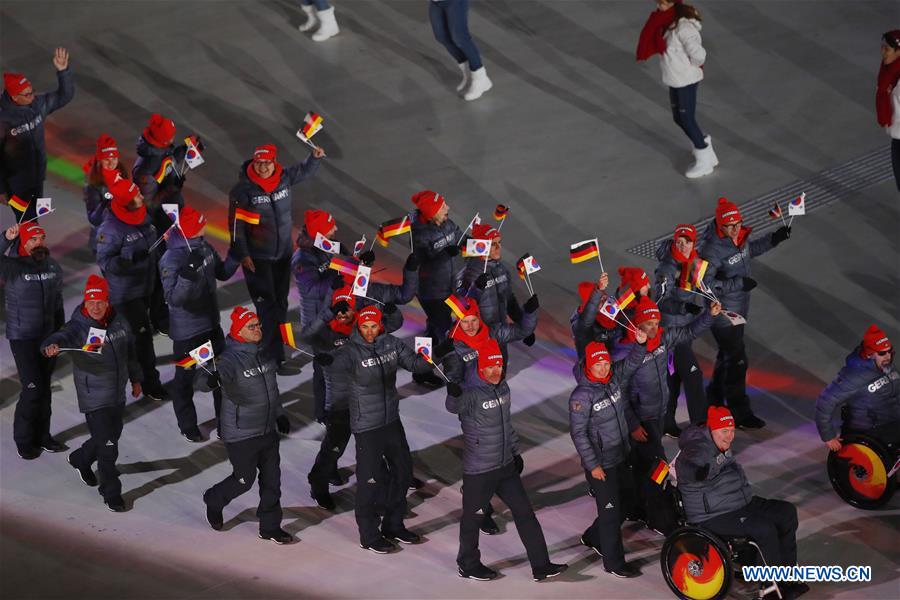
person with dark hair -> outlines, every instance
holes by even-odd
[[[461,82],[455,90],[467,101],[474,101],[491,89],[493,85],[483,65],[479,51],[473,40],[468,28],[469,0],[429,0],[429,17],[435,39],[444,46],[457,63],[463,75]]]
[[[15,364],[21,389],[14,413],[13,433],[18,453],[24,460],[32,460],[40,456],[42,449],[51,452],[61,452],[67,448],[53,438],[50,433],[51,405],[51,377],[56,360],[41,353],[40,344],[46,337],[64,324],[65,320],[62,295],[63,279],[61,267],[51,256],[45,242],[46,236],[44,229],[34,222],[10,226],[5,233],[5,246],[0,256],[0,279],[5,280],[5,332]]]
[[[638,61],[646,60],[659,53],[663,83],[669,87],[669,96],[674,121],[691,140],[695,162],[684,174],[689,178],[698,178],[712,173],[719,161],[713,149],[711,137],[702,132],[695,115],[699,82],[704,78],[703,68],[707,54],[702,44],[700,32],[702,28],[700,13],[696,8],[679,0],[654,0],[657,8],[649,17],[641,32],[636,54]]]
[[[92,252],[96,257],[96,243],[97,229],[102,224],[112,196],[110,189],[117,178],[128,178],[128,172],[120,160],[120,154],[115,139],[103,133],[97,140],[95,153],[82,168],[85,174],[85,184],[83,190],[83,198],[88,221],[90,225],[89,245]]]
[[[69,53],[65,48],[57,47],[54,54],[53,64],[57,71],[58,87],[56,91],[35,95],[32,84],[22,73],[4,72],[4,91],[0,98],[0,202],[6,203],[15,196],[28,205],[24,213],[10,206],[17,221],[26,221],[36,216],[36,206],[35,199],[42,196],[47,163],[44,129],[46,117],[53,112],[65,106],[73,99],[75,92],[73,75],[69,67]]]
[[[883,34],[881,48],[882,60],[877,80],[876,99],[876,108],[878,124],[883,127],[892,138],[891,145],[892,168],[898,190],[900,190],[900,86],[898,82],[900,78],[900,29],[894,29]]]

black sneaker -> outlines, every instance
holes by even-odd
[[[458,573],[459,577],[481,581],[487,581],[495,579],[498,575],[498,573],[482,564],[480,563],[476,566],[469,569],[458,568]]]
[[[193,443],[199,443],[205,441],[198,427],[195,427],[191,429],[186,431],[182,431],[181,434],[184,438]]]
[[[367,545],[360,543],[360,547],[378,554],[387,554],[393,552],[396,548],[393,543],[381,536],[372,543]]]
[[[87,486],[94,487],[98,485],[98,481],[92,469],[88,468],[87,469],[81,468],[75,465],[72,460],[72,453],[67,458],[67,462],[77,471],[82,482]]]
[[[42,441],[41,446],[42,449],[49,452],[54,453],[62,452],[68,449],[68,447],[62,443],[51,437],[48,437],[46,440]]]
[[[19,455],[22,459],[29,460],[33,460],[37,458],[41,455],[42,450],[38,447],[33,446],[29,444],[17,444],[17,451]]]
[[[104,499],[104,502],[109,510],[113,512],[125,512],[126,509],[124,501],[121,496],[117,496],[109,499]]]
[[[425,486],[425,482],[417,477],[413,476],[408,487],[409,491],[410,490],[420,489]]]
[[[383,530],[382,534],[384,538],[390,540],[392,539],[405,544],[415,544],[421,542],[421,537],[417,534],[405,528],[394,531]]]
[[[550,563],[549,565],[539,570],[533,571],[533,578],[536,582],[555,577],[566,571],[569,565],[565,564],[560,564]]]
[[[142,384],[142,391],[143,395],[157,401],[162,401],[168,399],[168,394],[166,390],[159,381],[150,383]]]
[[[487,535],[495,535],[500,533],[500,529],[496,523],[493,519],[491,515],[485,515],[479,527],[480,531]]]
[[[340,474],[339,472],[335,471],[329,479],[329,485],[337,487],[345,484],[346,482]]]
[[[204,503],[206,507],[206,518],[208,523],[212,529],[218,531],[222,530],[224,523],[223,514],[221,509],[215,509],[207,502],[206,493],[204,493]]]
[[[428,387],[435,388],[441,388],[445,383],[443,379],[434,374],[429,372],[430,373],[419,373],[413,374],[412,378],[415,383]]]
[[[755,415],[751,413],[749,416],[745,417],[739,421],[736,420],[736,426],[743,429],[760,429],[766,427],[766,422]]]
[[[315,490],[311,492],[311,496],[316,502],[319,507],[325,510],[334,511],[336,507],[336,505],[330,493],[326,490]]]
[[[664,433],[666,436],[674,439],[678,439],[681,434],[681,429],[675,424],[671,424],[665,427]]]
[[[580,543],[594,551],[596,554],[602,558],[602,553],[598,547],[588,542],[586,536],[582,535],[580,538]]]
[[[295,539],[292,535],[282,529],[275,530],[277,531],[265,533],[260,531],[258,535],[260,539],[272,541],[279,545],[284,545],[293,543]]]
[[[604,569],[608,572],[619,578],[634,578],[640,576],[641,572],[631,563],[625,563],[622,567],[614,569]]]

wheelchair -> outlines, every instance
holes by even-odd
[[[869,435],[851,433],[844,436],[841,449],[836,452],[829,452],[827,463],[827,472],[832,486],[839,497],[852,506],[865,510],[872,510],[880,508],[890,500],[897,486],[896,475],[900,467],[900,448],[895,444],[886,444]]]
[[[757,543],[748,537],[721,536],[699,525],[687,524],[681,496],[678,490],[674,466],[677,455],[670,466],[669,479],[665,484],[670,486],[680,527],[667,536],[660,553],[660,566],[666,584],[676,597],[685,600],[720,600],[727,596],[740,572],[740,566],[758,564],[758,559],[766,566],[765,558]],[[768,586],[759,588],[757,597],[761,598],[774,591],[779,599],[783,596],[776,582],[771,582]]]

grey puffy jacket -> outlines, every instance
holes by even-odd
[[[458,399],[448,395],[446,406],[447,410],[458,415],[461,425],[464,443],[463,454],[463,473],[471,475],[488,472],[508,465],[519,452],[519,439],[512,422],[510,389],[505,380],[494,386],[479,377],[477,371],[470,371],[464,383],[466,389]]]
[[[486,272],[484,270],[484,261],[479,258],[467,258],[463,269],[457,274],[456,293],[462,297],[468,296],[476,299],[482,320],[489,325],[506,322],[509,316],[517,321],[522,311],[513,291],[510,272],[500,261],[488,260]],[[474,283],[484,271],[487,276],[486,286],[483,290],[478,288]],[[508,310],[508,305],[512,305],[512,314]]]
[[[37,262],[30,256],[18,256],[18,237],[11,242],[5,239],[6,249],[15,255],[0,254],[0,277],[5,283],[5,305],[6,337],[10,340],[40,340],[59,328],[65,322],[62,294],[63,281],[61,267],[53,258],[48,257],[45,261]]]
[[[430,365],[401,340],[389,334],[379,335],[372,344],[367,344],[355,328],[348,342],[336,352],[331,367],[333,373],[342,373],[350,381],[349,400],[351,432],[359,433],[383,427],[399,419],[399,394],[396,387],[396,375],[399,367],[415,373],[423,373],[431,371]]]
[[[688,523],[700,523],[717,516],[743,508],[750,502],[753,496],[751,487],[742,468],[737,462],[731,450],[720,452],[713,442],[709,429],[704,425],[692,425],[682,431],[679,440],[680,451],[676,463],[678,487],[681,495]]]
[[[165,300],[169,307],[169,335],[174,341],[186,340],[219,327],[220,317],[216,291],[216,280],[225,281],[233,275],[239,265],[230,255],[223,262],[213,248],[201,237],[189,239],[189,247],[181,235],[174,235],[168,241],[166,250],[159,262],[159,270]],[[179,275],[179,271],[189,262],[192,251],[201,253],[203,260],[202,265],[199,269],[199,277],[195,282]]]
[[[444,300],[452,294],[455,288],[455,272],[453,266],[453,258],[445,252],[448,247],[457,244],[462,232],[454,222],[448,219],[439,226],[429,222],[422,222],[419,217],[419,211],[415,210],[413,215],[411,228],[413,237],[414,251],[420,263],[418,296],[420,300]]]
[[[214,361],[221,383],[223,400],[221,404],[219,421],[220,437],[225,443],[232,443],[276,432],[275,420],[283,411],[276,379],[277,363],[262,350],[259,344],[241,342],[230,336],[226,336],[226,348]],[[202,382],[207,378],[199,378]]]
[[[321,161],[310,155],[304,161],[283,169],[279,183],[272,193],[267,193],[247,176],[246,170],[251,161],[244,162],[240,169],[238,182],[230,191],[229,222],[234,227],[234,237],[231,247],[231,251],[239,261],[249,255],[252,259],[277,260],[291,256],[293,248],[291,236],[292,222],[292,187],[318,171]],[[260,215],[259,225],[251,225],[243,221],[234,222],[235,208],[241,208]]]
[[[463,341],[452,339],[454,349],[441,359],[446,376],[452,381],[459,383],[470,380],[473,373],[477,378],[477,367],[478,351]],[[511,342],[520,341],[534,332],[537,322],[537,312],[529,313],[523,312],[522,320],[517,323],[501,323],[490,327],[489,336],[497,341],[501,349]]]
[[[147,251],[157,238],[156,231],[148,217],[141,225],[135,226],[124,223],[111,211],[106,211],[104,220],[98,230],[97,239],[97,262],[109,284],[109,295],[111,304],[118,304],[139,298],[149,298],[155,285],[156,249],[147,256],[136,262],[132,260],[136,252]]]
[[[750,293],[743,291],[743,277],[752,277],[750,260],[772,249],[771,234],[745,240],[741,247],[737,248],[730,238],[722,237],[717,234],[715,220],[708,227],[702,240],[698,240],[698,255],[709,262],[717,277],[724,277],[719,285],[717,296],[723,305],[723,309],[736,312],[746,317],[749,311]],[[721,315],[715,322],[715,327],[728,327],[731,321]]]
[[[656,252],[656,258],[660,261],[656,267],[652,295],[660,310],[662,318],[661,324],[665,327],[679,327],[688,325],[699,316],[686,310],[687,305],[703,308],[705,305],[703,297],[680,288],[681,273],[682,269],[681,264],[671,255],[672,239],[665,239],[658,245]],[[721,286],[715,278],[715,270],[710,264],[703,280],[705,285],[711,289],[717,296]]]
[[[90,328],[105,329],[106,333],[105,341],[99,354],[84,352],[72,352],[70,356],[73,364],[73,377],[79,410],[84,414],[104,408],[124,405],[129,382],[142,382],[142,371],[135,352],[133,335],[126,319],[113,313],[107,327],[82,312],[83,303],[74,309],[70,321],[60,330],[50,335],[41,343],[41,351],[51,344],[69,348],[79,348],[85,344]]]
[[[583,360],[586,346],[593,341],[604,343],[608,348],[612,348],[614,343],[623,336],[622,326],[616,326],[611,329],[604,326],[597,322],[596,315],[600,306],[608,297],[607,293],[595,287],[584,307],[580,312],[576,309],[570,317],[570,323],[578,360]]]
[[[670,350],[680,344],[691,341],[711,327],[715,319],[706,310],[697,319],[685,327],[662,328],[662,341],[656,349],[644,355],[642,363],[627,386],[625,394],[628,399],[627,417],[632,430],[642,422],[654,420],[664,421],[668,398],[668,359]],[[622,338],[616,345],[612,353],[614,359],[618,360],[627,355],[636,343],[628,342],[628,338]]]
[[[827,441],[836,437],[839,431],[841,418],[841,408],[847,406],[847,420],[843,424],[845,430],[863,431],[892,422],[900,424],[900,374],[892,364],[887,372],[880,370],[875,364],[873,359],[863,359],[859,353],[861,348],[857,347],[846,359],[846,363],[837,376],[821,393],[817,400],[815,418],[817,429],[822,440]]]

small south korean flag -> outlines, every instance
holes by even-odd
[[[165,203],[160,206],[163,211],[174,223],[178,223],[179,213],[179,208],[178,204],[170,203]]]
[[[353,250],[353,257],[357,257],[363,252],[367,240],[365,235],[363,235],[362,239],[356,242],[355,242]]]
[[[415,353],[424,355],[429,362],[433,361],[433,342],[431,337],[416,337],[415,338]]]
[[[213,359],[214,355],[213,348],[211,341],[208,341],[200,346],[190,351],[189,354],[194,360],[196,360],[198,365],[201,365]]]
[[[87,335],[86,344],[91,345],[101,345],[105,343],[106,334],[106,330],[93,327],[90,327]]]
[[[526,273],[531,274],[541,270],[541,266],[539,265],[534,257],[529,255],[523,258],[523,263]]]
[[[186,146],[185,161],[190,169],[192,170],[201,165],[205,162],[192,137],[188,137],[184,139]]]
[[[48,214],[53,211],[52,206],[52,198],[36,198],[36,215],[39,217]]]
[[[491,246],[491,239],[467,239],[466,256],[469,257],[485,257],[489,255]]]
[[[371,275],[371,268],[364,265],[360,265],[357,270],[356,276],[354,280],[352,291],[353,295],[357,296],[366,297]]]
[[[332,254],[338,254],[340,251],[340,243],[335,241],[330,240],[320,233],[317,232],[314,242],[314,246],[325,252]]]
[[[805,192],[798,197],[790,202],[788,206],[790,216],[801,216],[805,215]]]

